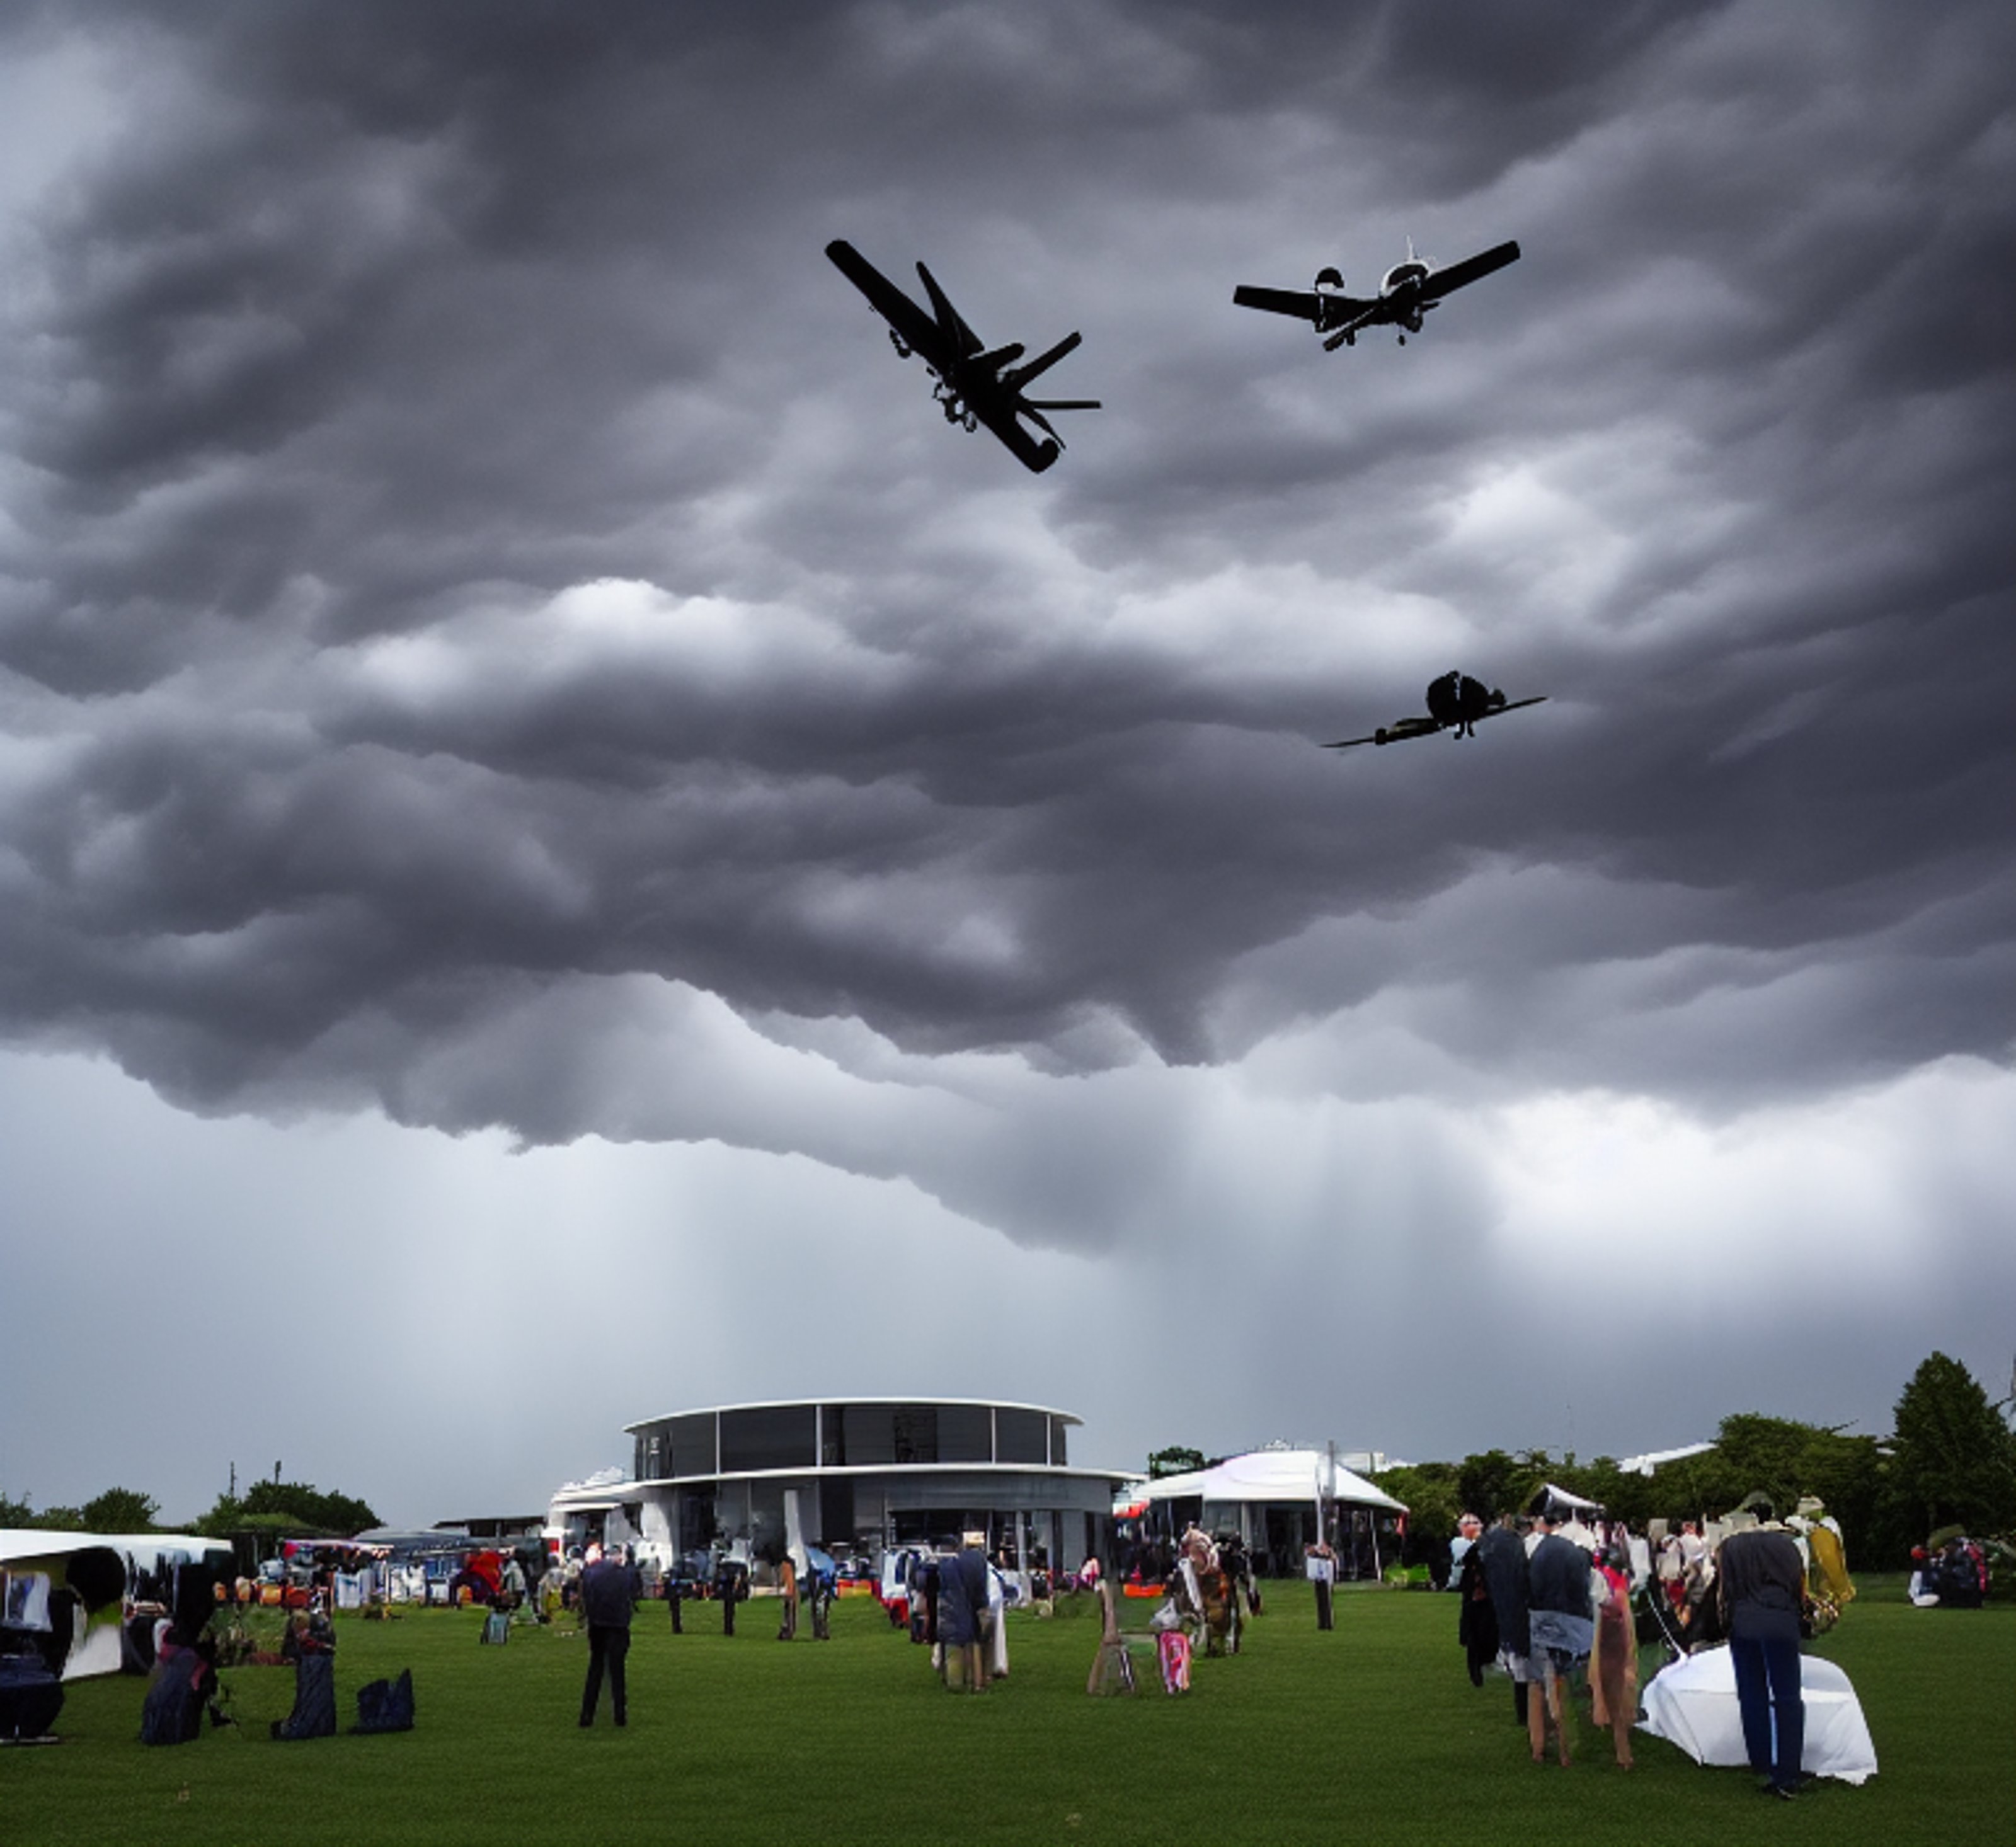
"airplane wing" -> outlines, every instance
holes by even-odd
[[[1377,305],[1375,302],[1337,293],[1319,291],[1294,291],[1240,284],[1235,290],[1234,304],[1303,319],[1323,331]]]
[[[956,342],[961,358],[976,356],[982,352],[983,342],[962,317],[926,265],[920,260],[916,266],[933,305],[939,328]]]
[[[1438,723],[1427,717],[1411,717],[1398,721],[1370,736],[1325,743],[1322,748],[1341,749],[1369,743],[1378,746],[1439,733],[1454,727]],[[1472,722],[1544,702],[1547,696],[1537,696],[1507,704],[1478,715]]]
[[[1479,715],[1479,719],[1472,722],[1480,722],[1481,718],[1493,717],[1527,707],[1545,702],[1547,696],[1536,696],[1508,703]]]
[[[835,239],[826,247],[826,254],[907,345],[941,373],[949,357],[938,322],[843,239]]]
[[[1369,736],[1324,744],[1323,747],[1337,750],[1370,743],[1377,747],[1436,734],[1450,728],[1424,715],[1402,718]]]
[[[1425,302],[1434,301],[1510,265],[1521,257],[1520,247],[1516,241],[1509,241],[1478,255],[1431,272],[1421,285],[1419,298]]]

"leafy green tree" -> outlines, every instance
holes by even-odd
[[[0,1528],[20,1528],[34,1526],[36,1523],[36,1518],[28,1500],[25,1497],[17,1500],[11,1497],[3,1489],[0,1489]]]
[[[1458,1499],[1456,1467],[1445,1462],[1391,1467],[1371,1477],[1376,1486],[1409,1507],[1405,1559],[1410,1563],[1432,1561],[1454,1535],[1463,1505]]]
[[[239,1504],[242,1523],[250,1526],[258,1517],[279,1517],[288,1529],[304,1536],[349,1536],[381,1523],[378,1515],[365,1501],[333,1491],[323,1493],[308,1484],[259,1481],[251,1485]]]
[[[1149,1475],[1152,1479],[1201,1470],[1208,1465],[1203,1452],[1187,1446],[1174,1446],[1151,1453],[1147,1458]]]
[[[1611,1518],[1625,1522],[1636,1532],[1643,1533],[1649,1520],[1661,1510],[1654,1478],[1623,1471],[1611,1457],[1599,1457],[1590,1463],[1564,1472],[1560,1485],[1601,1504]]]
[[[113,1534],[142,1533],[153,1530],[159,1510],[158,1503],[152,1497],[136,1490],[117,1486],[109,1489],[88,1501],[80,1510],[81,1523],[85,1531]]]
[[[1988,1399],[1985,1391],[1961,1363],[1935,1350],[1921,1364],[1896,1403],[1891,1468],[1893,1487],[1901,1505],[1918,1517],[1921,1535],[1954,1522],[1985,1532],[2006,1531],[2016,1524],[2016,1438]]]
[[[243,1505],[242,1500],[226,1494],[220,1494],[211,1508],[203,1514],[185,1523],[187,1531],[207,1536],[228,1537],[243,1528]]]
[[[1505,1451],[1495,1449],[1466,1456],[1456,1469],[1457,1496],[1463,1510],[1471,1510],[1488,1523],[1503,1514],[1521,1510],[1543,1484],[1546,1474],[1547,1460],[1543,1453],[1528,1453],[1516,1460]]]

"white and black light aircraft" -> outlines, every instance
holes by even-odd
[[[1375,326],[1393,326],[1401,329],[1399,344],[1405,344],[1407,333],[1420,333],[1424,316],[1447,295],[1516,261],[1521,254],[1517,241],[1509,241],[1461,261],[1438,269],[1417,255],[1409,238],[1406,258],[1386,272],[1376,297],[1362,298],[1345,293],[1340,271],[1327,267],[1318,273],[1312,291],[1293,291],[1241,284],[1235,289],[1234,304],[1311,321],[1327,351],[1355,344],[1358,333]]]
[[[1544,694],[1508,701],[1506,694],[1459,671],[1453,671],[1431,682],[1424,693],[1427,715],[1403,717],[1366,735],[1329,743],[1323,748],[1345,749],[1369,743],[1377,747],[1449,731],[1458,739],[1474,736],[1474,725],[1487,718],[1545,702]]]

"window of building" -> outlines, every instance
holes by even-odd
[[[940,1460],[938,1408],[926,1404],[895,1406],[891,1410],[892,1461],[899,1464],[937,1463]]]
[[[663,1433],[662,1462],[666,1475],[679,1478],[711,1476],[719,1472],[715,1449],[715,1418],[712,1413],[690,1414],[668,1420],[661,1428]]]
[[[1001,1406],[995,1411],[995,1460],[1001,1463],[1042,1466],[1048,1462],[1048,1419],[1044,1413]]]
[[[1067,1422],[1063,1417],[1053,1417],[1050,1420],[1050,1442],[1049,1462],[1051,1466],[1061,1467],[1067,1465]]]
[[[895,1460],[895,1408],[886,1405],[844,1404],[826,1406],[822,1433],[826,1460],[834,1465],[859,1466],[886,1465]]]
[[[817,1460],[815,1406],[809,1403],[726,1410],[720,1413],[720,1467],[722,1473],[812,1467]]]
[[[938,1460],[942,1463],[987,1463],[993,1461],[993,1416],[991,1406],[945,1405],[938,1407]]]

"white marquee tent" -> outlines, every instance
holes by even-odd
[[[1294,1531],[1287,1539],[1287,1549],[1298,1556],[1305,1532],[1299,1516],[1310,1516],[1306,1533],[1312,1536],[1319,1506],[1334,1510],[1344,1525],[1363,1529],[1370,1536],[1372,1570],[1378,1570],[1377,1518],[1386,1514],[1406,1515],[1408,1508],[1361,1475],[1333,1461],[1328,1452],[1309,1448],[1268,1448],[1233,1456],[1206,1469],[1150,1479],[1142,1492],[1148,1503],[1194,1515],[1208,1531],[1237,1530],[1255,1555],[1282,1551],[1279,1514],[1292,1515]]]

